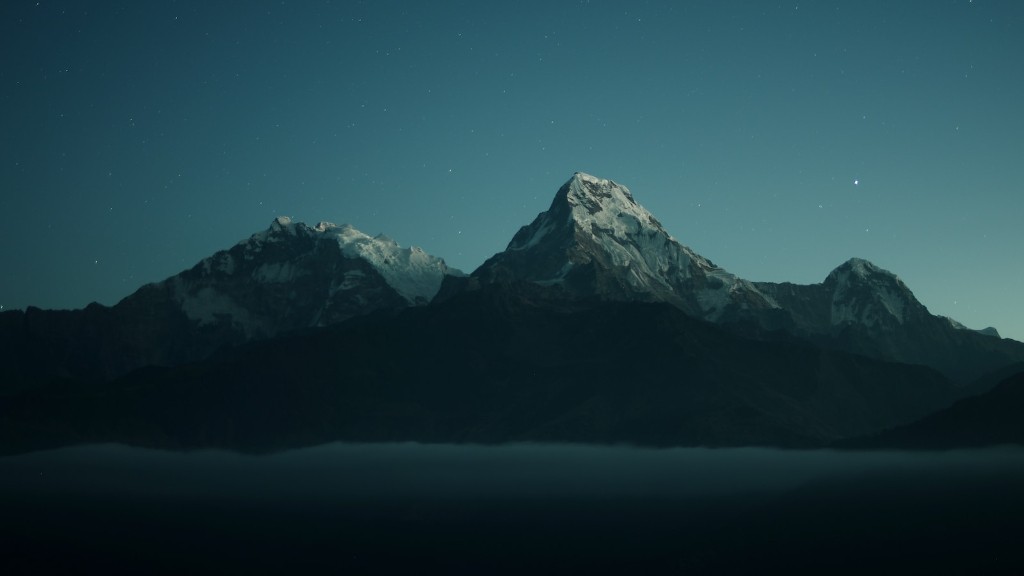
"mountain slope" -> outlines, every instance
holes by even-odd
[[[906,423],[948,403],[951,386],[940,374],[926,368],[885,363],[836,351],[744,339],[662,303],[606,302],[566,299],[560,290],[533,285],[496,284],[459,295],[441,304],[353,318],[341,324],[224,351],[198,364],[138,372],[112,383],[85,390],[72,385],[10,397],[0,408],[0,426],[11,450],[79,442],[123,442],[172,448],[221,447],[245,450],[272,450],[336,440],[447,442],[551,441],[723,446],[742,445],[810,446]]]
[[[927,416],[916,422],[887,431],[872,437],[850,441],[842,446],[853,448],[868,448],[931,449],[944,450],[1024,443],[1024,371],[1004,380],[987,393],[963,399],[947,408]]]

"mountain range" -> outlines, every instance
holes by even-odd
[[[754,282],[737,277],[680,243],[620,184],[578,172],[558,190],[550,207],[514,236],[507,247],[467,276],[417,248],[403,248],[385,236],[370,237],[352,227],[321,223],[312,227],[280,217],[264,230],[162,282],[146,285],[112,307],[95,304],[73,312],[30,309],[0,313],[0,358],[9,376],[0,387],[0,426],[8,451],[100,440],[169,447],[224,447],[245,450],[270,450],[337,440],[634,442],[639,444],[819,446],[906,425],[969,395],[986,393],[999,381],[992,375],[1024,360],[1024,344],[999,337],[992,328],[977,332],[928,311],[897,276],[862,259],[849,259],[816,285]]]

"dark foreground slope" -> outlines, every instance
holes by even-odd
[[[951,406],[927,416],[916,422],[890,430],[868,438],[845,442],[844,446],[856,448],[890,448],[924,450],[942,450],[1013,444],[1024,445],[1024,371],[1004,380],[986,393],[960,400]]]
[[[249,451],[274,450],[335,440],[453,442],[555,441],[660,445],[752,445],[809,446],[865,434],[912,421],[949,403],[950,382],[932,369],[883,362],[836,351],[740,338],[714,325],[691,318],[669,304],[567,301],[535,284],[498,285],[459,295],[440,305],[356,318],[338,325],[224,351],[203,362],[171,369],[146,369],[102,386],[79,386],[71,380],[39,392],[8,395],[0,405],[0,432],[6,452],[77,443],[110,441],[171,448],[221,447]]]

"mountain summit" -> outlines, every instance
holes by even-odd
[[[609,300],[662,301],[672,303],[693,316],[716,321],[732,319],[752,310],[777,308],[754,285],[722,269],[673,238],[653,215],[636,202],[628,188],[612,181],[577,172],[557,193],[549,209],[538,215],[530,225],[521,228],[504,251],[487,260],[472,276],[481,283],[523,281],[560,286],[571,294]]]
[[[918,323],[931,316],[902,280],[891,272],[861,258],[852,258],[830,272],[822,284],[806,285],[760,282],[755,284],[760,290],[788,312],[794,323],[793,328],[800,332],[824,334],[834,333],[854,324],[877,334],[899,332],[905,325]]]

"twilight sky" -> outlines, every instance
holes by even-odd
[[[987,0],[729,2],[725,1],[370,1],[179,2],[7,0],[0,5],[0,210],[1,307],[80,308],[92,300],[111,305],[147,282],[162,280],[268,226],[275,216],[350,224],[370,234],[385,233],[404,245],[417,245],[468,272],[505,247],[517,229],[546,209],[559,186],[578,170],[624,183],[675,237],[741,278],[815,284],[850,256],[864,257],[898,274],[933,313],[951,316],[974,328],[996,325],[1003,335],[1024,341],[1024,189],[1024,2]]]

